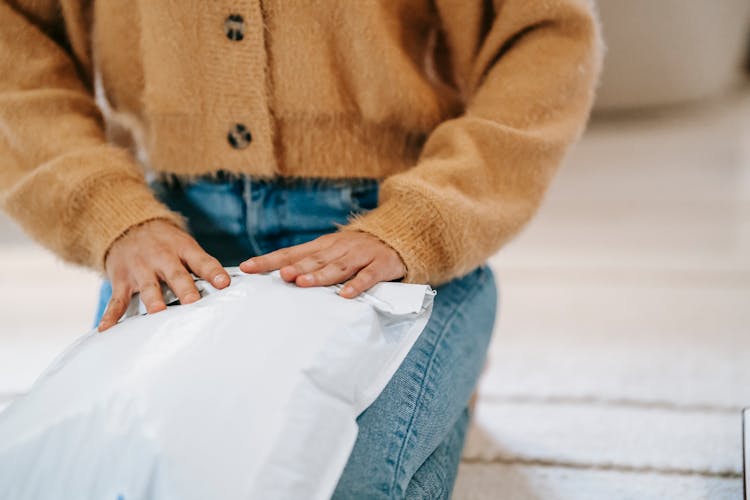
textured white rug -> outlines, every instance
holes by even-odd
[[[583,499],[739,499],[742,494],[741,409],[750,405],[750,148],[750,91],[723,102],[655,117],[595,123],[563,169],[537,218],[526,232],[492,260],[501,288],[501,307],[491,357],[480,388],[476,415],[467,443],[455,493],[457,500],[512,499],[576,500]]]

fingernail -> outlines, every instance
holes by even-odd
[[[226,275],[221,274],[216,276],[215,276],[213,280],[214,284],[215,284],[220,286],[225,284],[229,281]]]
[[[191,303],[197,301],[200,297],[200,295],[196,293],[190,293],[184,298],[186,299],[186,303]]]
[[[355,291],[353,287],[349,285],[345,285],[341,290],[341,294],[346,295],[352,295],[354,292]]]
[[[243,263],[246,267],[253,267],[257,264],[256,263],[253,259],[249,259]]]
[[[308,274],[304,274],[299,277],[299,278],[302,282],[307,283],[312,283],[313,281],[313,279],[312,275]]]

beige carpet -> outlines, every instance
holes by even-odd
[[[565,166],[534,225],[492,260],[502,287],[501,313],[455,493],[458,500],[511,499],[575,500],[584,499],[738,499],[742,491],[741,408],[750,404],[750,94],[746,92],[723,101],[684,111],[595,123]]]

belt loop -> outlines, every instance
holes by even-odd
[[[242,196],[245,202],[246,206],[246,211],[250,209],[252,202],[252,187],[253,189],[252,179],[250,175],[242,175],[241,177],[243,181],[243,189]]]

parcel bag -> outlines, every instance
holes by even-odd
[[[143,315],[143,304],[135,297],[126,319],[102,334],[94,330],[82,336],[53,363],[26,394],[14,401],[0,416],[0,499],[31,499],[122,500],[147,499],[325,499],[332,494],[357,436],[356,417],[378,397],[420,334],[430,315],[434,292],[428,285],[382,282],[356,299],[345,299],[336,294],[340,286],[302,288],[284,281],[278,273],[247,275],[231,267],[232,284],[220,291],[201,280],[195,281],[204,297],[193,304],[171,306],[156,314]]]

